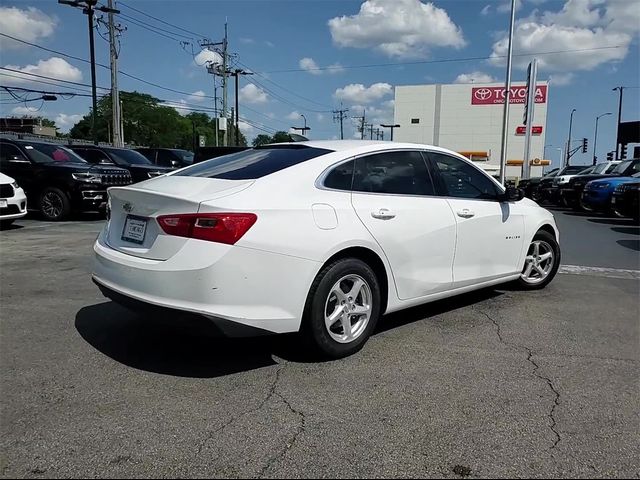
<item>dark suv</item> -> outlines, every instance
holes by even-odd
[[[145,157],[137,151],[131,149],[87,144],[83,145],[73,144],[68,147],[91,164],[114,165],[128,170],[134,183],[146,180],[169,172],[173,169],[154,165]]]
[[[194,160],[194,153],[187,150],[164,148],[136,148],[135,150],[142,154],[153,164],[165,167],[178,168],[186,167],[192,165]]]
[[[40,141],[19,140],[7,138],[0,138],[0,171],[13,178],[25,190],[29,207],[37,207],[46,219],[56,221],[65,219],[74,211],[102,210],[106,208],[108,187],[132,184],[131,176],[127,170],[111,166],[91,165],[62,145]]]

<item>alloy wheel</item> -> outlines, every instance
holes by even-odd
[[[49,218],[58,218],[62,213],[64,206],[63,200],[57,193],[53,192],[48,192],[43,196],[42,203],[42,210],[45,215]]]
[[[525,265],[521,277],[523,281],[529,284],[534,285],[541,283],[545,280],[553,269],[555,261],[555,257],[552,246],[544,240],[534,240],[529,247],[527,255],[525,259]]]
[[[364,279],[358,275],[352,274],[343,277],[334,284],[329,293],[325,305],[325,327],[331,338],[340,343],[351,343],[361,336],[366,329],[370,319],[372,310],[372,295],[370,287]]]

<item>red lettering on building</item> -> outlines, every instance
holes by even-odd
[[[471,95],[471,105],[487,105],[504,104],[506,93],[504,87],[473,87]],[[512,86],[510,90],[510,104],[524,104],[526,100],[527,94],[526,86]],[[547,85],[542,85],[536,87],[535,103],[546,103],[547,99]]]

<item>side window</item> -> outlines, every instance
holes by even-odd
[[[353,183],[353,191],[380,193],[414,195],[434,195],[434,188],[423,157],[419,151],[399,151],[374,154],[356,159]]]
[[[109,157],[103,152],[99,150],[95,149],[84,149],[83,153],[79,153],[84,159],[93,164],[111,164],[113,163]]]
[[[354,162],[353,160],[341,164],[331,170],[324,180],[324,186],[328,188],[342,190],[350,191],[352,187],[352,182]]]
[[[496,199],[499,192],[493,181],[487,176],[466,162],[448,155],[437,153],[429,153],[429,156],[436,165],[442,179],[448,195],[454,197],[477,199]]]
[[[146,155],[149,160],[156,164],[161,166],[172,167],[172,162],[173,158],[171,153],[165,150],[157,150],[157,161],[154,162],[152,151],[147,155]]]
[[[0,143],[0,164],[6,165],[7,162],[12,159],[27,160],[20,150],[14,145],[6,143]]]

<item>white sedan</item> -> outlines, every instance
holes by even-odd
[[[1,173],[0,174],[0,226],[5,227],[9,226],[15,220],[25,216],[27,213],[27,201],[26,196],[22,188],[20,188],[13,178]]]
[[[513,280],[526,289],[543,288],[555,277],[560,261],[557,227],[551,214],[513,188],[506,189],[464,157],[442,148],[415,144],[357,141],[311,141],[298,143],[268,145],[209,160],[142,183],[110,189],[109,220],[94,245],[96,259],[93,279],[105,295],[128,306],[194,313],[206,317],[231,334],[244,331],[280,333],[300,331],[325,356],[336,358],[358,351],[368,339],[382,314]]]

